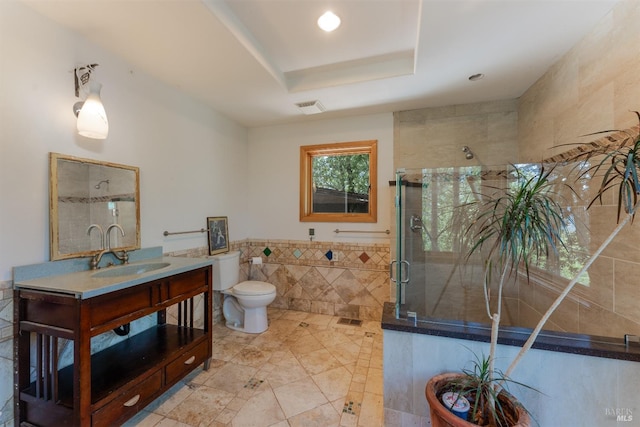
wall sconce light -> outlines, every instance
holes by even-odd
[[[82,88],[85,92],[88,85],[88,94],[85,100],[74,103],[73,110],[77,118],[77,129],[79,134],[86,137],[96,139],[104,139],[107,137],[109,128],[106,112],[100,98],[101,84],[91,79],[91,73],[98,64],[91,64],[74,69],[75,96],[80,98],[80,92]]]

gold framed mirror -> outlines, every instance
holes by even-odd
[[[50,259],[54,260],[90,256],[105,248],[108,240],[112,249],[131,250],[140,248],[139,168],[131,166],[75,157],[50,152]],[[112,224],[118,224],[124,233],[111,227],[109,238],[105,234]]]

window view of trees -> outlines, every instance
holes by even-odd
[[[335,212],[364,213],[368,212],[370,182],[369,181],[369,154],[350,154],[348,155],[333,155],[315,156],[312,161],[313,179],[313,212]]]
[[[422,203],[423,245],[425,251],[460,253],[467,249],[465,230],[476,215],[477,202],[481,201],[483,192],[495,192],[509,184],[505,179],[509,174],[505,171],[482,171],[480,167],[430,169],[423,172],[422,189]],[[570,225],[562,237],[567,249],[559,248],[557,254],[551,253],[543,259],[538,260],[537,265],[540,270],[567,279],[572,279],[581,268],[589,255],[589,234],[583,231],[588,223],[588,216],[577,195],[563,189],[563,185],[558,185],[558,196],[565,206],[566,220]],[[525,172],[529,166],[531,174],[537,173],[538,165],[518,165]],[[579,283],[589,287],[589,276],[586,272]],[[564,181],[560,169],[555,177],[560,184]],[[588,191],[588,189],[578,187],[578,191]]]

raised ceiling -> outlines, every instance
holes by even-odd
[[[616,0],[213,0],[23,0],[31,7],[126,60],[134,71],[141,71],[190,94],[243,125],[250,127],[305,120],[504,99],[517,98],[541,76],[551,65],[595,27],[613,7]],[[342,25],[333,33],[325,33],[316,26],[316,20],[327,9],[342,17]],[[295,103],[319,100],[327,112],[305,117]],[[484,79],[471,83],[468,76],[483,72]]]

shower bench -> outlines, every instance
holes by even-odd
[[[15,392],[16,425],[63,426],[111,426],[120,424],[134,415],[202,363],[207,370],[211,359],[212,339],[212,307],[211,264],[84,299],[74,295],[17,286],[14,297],[15,333]],[[158,317],[156,325],[92,354],[91,343],[92,338],[154,313]],[[61,340],[73,340],[73,363],[60,369],[58,357]],[[194,327],[194,298],[203,297],[203,328]],[[177,312],[177,325],[167,323],[168,308]]]

